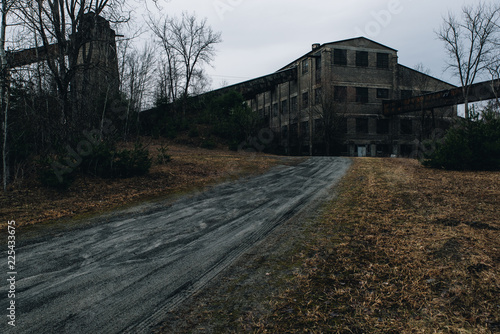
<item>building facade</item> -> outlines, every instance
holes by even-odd
[[[245,95],[251,108],[265,120],[276,135],[280,146],[287,152],[303,154],[331,154],[334,150],[338,154],[352,156],[410,156],[422,140],[432,137],[437,130],[446,129],[457,115],[457,107],[450,107],[391,116],[384,116],[382,112],[383,100],[397,100],[431,92],[450,89],[454,86],[426,74],[399,64],[397,50],[391,48],[365,38],[361,37],[321,45],[314,44],[311,51],[281,69],[276,73],[290,73],[290,69],[297,72],[292,76],[288,75],[286,80],[277,81],[251,96]]]

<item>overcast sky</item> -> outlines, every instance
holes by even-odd
[[[457,81],[449,72],[444,72],[448,58],[444,50],[442,42],[437,39],[435,31],[442,25],[443,17],[450,11],[458,14],[464,4],[475,4],[477,0],[337,0],[330,1],[319,0],[163,0],[161,13],[151,5],[149,9],[157,15],[179,15],[184,11],[195,12],[199,18],[206,18],[210,26],[216,31],[221,32],[223,42],[217,45],[217,54],[212,68],[207,68],[207,72],[212,77],[212,88],[219,88],[223,81],[231,84],[251,79],[274,72],[308,52],[313,43],[327,43],[362,36],[398,50],[399,63],[414,68],[419,62],[430,70],[431,75],[457,85]]]

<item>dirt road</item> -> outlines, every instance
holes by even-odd
[[[146,333],[161,321],[167,311],[199,289],[277,226],[308,206],[325,198],[328,192],[346,172],[350,164],[350,159],[314,157],[296,166],[280,166],[263,175],[216,186],[200,194],[181,198],[160,210],[142,212],[131,210],[127,214],[76,227],[48,237],[32,237],[23,241],[21,237],[16,250],[17,275],[16,280],[16,331],[7,324],[6,316],[0,325],[0,333]],[[7,297],[7,286],[3,283],[0,294]],[[7,306],[6,298],[1,298],[5,316]]]

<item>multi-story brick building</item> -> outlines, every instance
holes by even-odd
[[[399,64],[397,50],[388,47],[363,37],[322,44],[314,44],[311,51],[287,65],[275,73],[240,85],[254,88],[246,90],[245,97],[252,109],[264,118],[278,138],[278,140],[285,149],[305,154],[325,154],[326,150],[330,151],[328,142],[336,138],[339,153],[351,156],[368,156],[409,155],[415,148],[417,142],[430,136],[434,129],[443,129],[449,126],[452,119],[458,115],[456,107],[444,108],[386,117],[382,113],[383,100],[396,100],[431,92],[449,89],[455,86]]]

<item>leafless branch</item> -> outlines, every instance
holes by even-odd
[[[476,6],[464,6],[462,9],[462,15],[460,19],[450,12],[447,17],[443,18],[443,24],[441,28],[437,33],[438,38],[444,42],[447,51],[450,57],[447,68],[459,77],[463,90],[463,94],[466,101],[468,100],[469,90],[468,86],[474,83],[476,79],[484,73],[487,68],[489,60],[496,49],[495,44],[498,40],[500,13],[500,6],[486,3],[481,0]],[[466,102],[466,116],[468,117],[468,105]]]
[[[210,65],[215,55],[215,44],[222,42],[220,32],[214,32],[205,19],[199,21],[195,15],[184,12],[180,18],[172,17],[166,17],[161,21],[156,21],[150,18],[148,23],[158,42],[162,47],[166,58],[166,62],[173,72],[169,74],[170,80],[175,80],[178,68],[177,65],[181,65],[183,69],[183,83],[182,96],[188,96],[193,88],[193,82],[200,77],[201,69],[203,65]],[[171,82],[171,87],[176,86]]]

